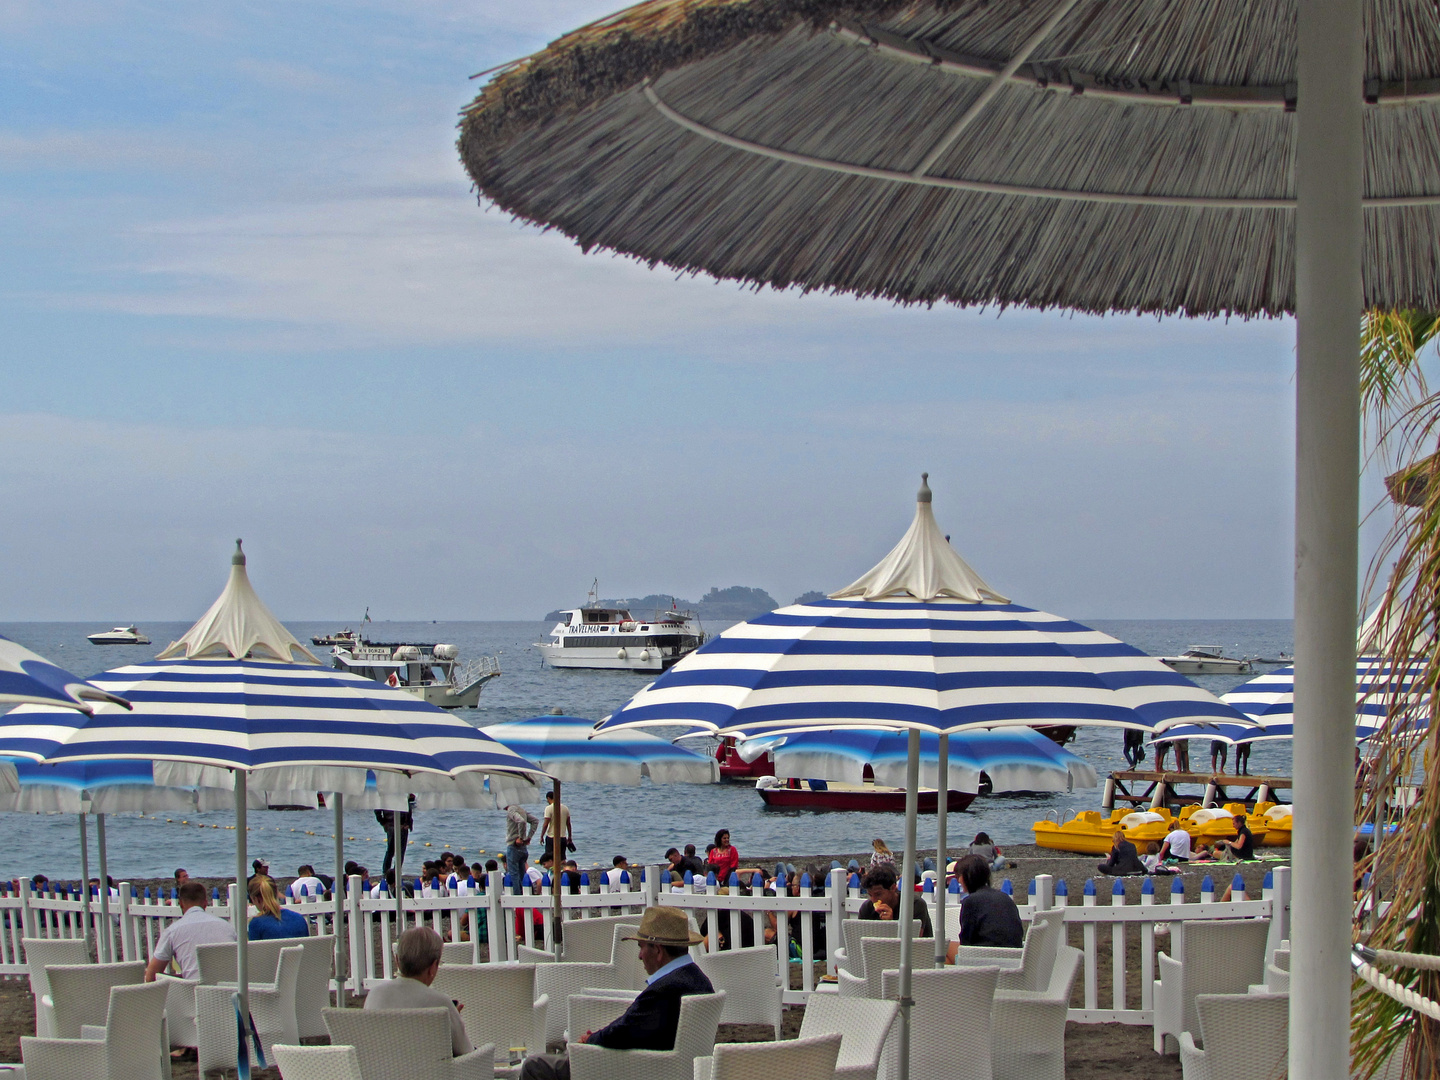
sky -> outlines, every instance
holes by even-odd
[[[761,586],[783,604],[804,591],[839,589],[879,560],[908,527],[921,471],[929,471],[940,527],[988,582],[1020,603],[1080,618],[1288,618],[1292,593],[1294,332],[1290,321],[1188,320],[899,307],[849,298],[752,291],[591,254],[476,201],[455,149],[457,114],[481,84],[469,78],[613,10],[616,0],[181,4],[164,0],[0,0],[0,619],[116,621],[198,618],[223,585],[235,537],[244,537],[255,586],[281,618],[529,619],[582,600],[594,577],[607,597],[663,592],[694,599],[713,586]],[[1383,510],[1366,527],[1369,548],[1388,522]],[[1381,496],[1373,475],[1363,493],[1367,511]]]

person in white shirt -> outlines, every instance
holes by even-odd
[[[234,943],[237,935],[230,923],[206,912],[210,897],[203,883],[188,880],[177,892],[182,916],[163,931],[152,953],[144,975],[145,982],[152,982],[173,960],[179,967],[182,978],[198,979],[200,975],[196,950],[197,945],[216,943]]]
[[[1160,862],[1171,860],[1181,862],[1188,862],[1191,857],[1191,838],[1189,833],[1178,826],[1165,837],[1160,854]]]
[[[327,890],[324,881],[315,875],[314,868],[307,864],[299,867],[297,871],[299,876],[290,884],[291,894],[297,899],[307,896],[324,896]]]
[[[622,875],[630,870],[627,858],[618,854],[612,861],[612,869],[605,872],[607,881],[612,889],[619,889],[622,885]]]
[[[567,848],[574,850],[571,816],[569,806],[562,804],[560,811],[560,821],[557,827],[554,822],[554,792],[546,792],[546,807],[543,813],[539,836],[542,846],[546,843],[547,836],[552,838],[561,838],[566,841]]]
[[[399,974],[372,987],[366,997],[364,1009],[405,1009],[446,1008],[449,1014],[452,1039],[452,1055],[457,1057],[469,1053],[474,1049],[454,1001],[431,987],[442,961],[443,943],[438,934],[426,927],[416,927],[402,933],[396,945],[396,958]]]

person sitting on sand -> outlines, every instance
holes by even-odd
[[[1195,848],[1189,861],[1191,863],[1209,863],[1219,861],[1215,853],[1214,846],[1201,842]]]
[[[858,919],[891,921],[898,918],[900,910],[900,893],[895,872],[892,866],[881,865],[867,872],[863,884],[869,898],[861,906],[858,913]],[[933,935],[932,925],[925,901],[918,894],[914,899],[914,918],[920,920],[922,937],[929,937]]]
[[[876,837],[872,842],[872,852],[869,862],[869,868],[874,868],[881,865],[888,865],[893,868],[896,866],[896,861],[893,853],[884,840]]]
[[[1111,876],[1121,876],[1148,873],[1145,864],[1141,862],[1135,845],[1125,838],[1123,831],[1117,829],[1113,835],[1112,848],[1106,861],[1098,865],[1098,873]]]
[[[174,873],[174,888],[178,888],[186,883],[189,879],[189,875],[186,869],[182,868],[177,868]]]
[[[144,980],[150,983],[174,961],[179,967],[182,978],[199,980],[199,971],[196,947],[203,944],[236,942],[236,933],[230,923],[208,913],[209,893],[202,882],[188,881],[177,890],[181,916],[162,932],[145,971]]]
[[[1224,852],[1228,859],[1236,861],[1250,861],[1254,859],[1255,838],[1248,828],[1245,814],[1236,814],[1233,819],[1237,833],[1235,840],[1222,839],[1217,841],[1215,845],[1216,850]]]
[[[969,854],[975,855],[985,859],[993,872],[1005,869],[1011,865],[1003,856],[1002,849],[995,845],[987,833],[982,831],[977,833],[969,846]]]
[[[1160,861],[1187,862],[1191,861],[1191,836],[1177,822],[1175,828],[1165,837],[1160,850]]]
[[[1001,891],[990,887],[991,875],[990,867],[981,856],[968,855],[959,860],[958,871],[966,894],[961,903],[959,940],[951,944],[947,952],[947,962],[954,964],[961,948],[968,946],[986,946],[1012,948],[1023,948],[1024,930],[1017,907],[1012,898]]]
[[[715,834],[714,843],[707,851],[708,869],[714,872],[719,883],[723,885],[727,884],[731,873],[737,872],[739,865],[739,851],[730,843],[730,833],[728,829],[720,829]]]
[[[269,877],[256,877],[251,880],[248,890],[249,901],[258,909],[257,915],[250,920],[248,932],[250,940],[309,937],[309,926],[306,918],[292,908],[282,907],[278,900],[273,883]]]
[[[1149,874],[1163,874],[1174,873],[1173,868],[1164,865],[1161,860],[1161,843],[1154,841],[1150,841],[1147,846],[1147,854],[1140,859]]]

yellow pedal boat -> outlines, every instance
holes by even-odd
[[[1107,818],[1097,811],[1084,811],[1064,823],[1053,821],[1038,821],[1033,826],[1036,846],[1047,849],[1103,856],[1111,850],[1114,831],[1120,830],[1142,853],[1150,841],[1161,841],[1172,828],[1169,810],[1139,811],[1118,808]]]

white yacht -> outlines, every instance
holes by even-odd
[[[150,644],[151,640],[137,629],[135,625],[116,627],[108,631],[88,635],[88,639],[92,644],[103,645],[111,644],[120,645],[141,645]]]
[[[645,672],[662,672],[701,646],[707,638],[694,613],[674,610],[656,612],[653,618],[644,620],[634,618],[628,609],[603,607],[588,604],[582,608],[560,611],[561,618],[549,634],[552,641],[535,645],[549,665],[556,668],[617,669]]]
[[[1233,674],[1245,674],[1253,670],[1252,660],[1225,657],[1221,645],[1191,645],[1185,652],[1177,656],[1163,656],[1157,658],[1179,673],[1188,675]]]
[[[361,640],[337,645],[331,650],[335,668],[367,677],[405,691],[433,705],[448,709],[476,707],[483,685],[501,674],[498,658],[485,656],[469,661],[459,661],[456,645],[440,643],[386,643]]]

